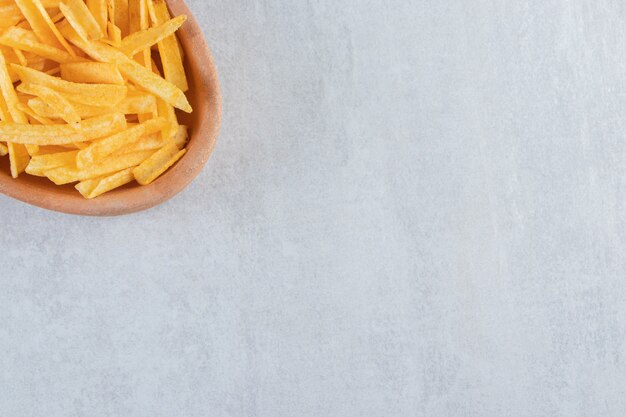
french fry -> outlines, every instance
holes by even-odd
[[[97,22],[103,34],[107,33],[107,17],[108,19],[107,11],[107,7],[106,0],[86,0],[87,6]]]
[[[64,48],[72,55],[76,55],[71,47],[59,32],[42,4],[40,0],[15,0],[17,5],[37,36],[42,42],[58,48]]]
[[[45,172],[61,167],[74,165],[78,151],[67,151],[63,152],[32,156],[25,172],[31,175],[45,177]]]
[[[18,90],[27,94],[34,95],[40,97],[43,102],[49,106],[64,120],[69,124],[77,124],[81,121],[81,117],[74,108],[72,104],[60,94],[53,90],[47,87],[35,84],[23,84],[18,86]]]
[[[28,151],[24,145],[13,142],[8,142],[7,144],[9,156],[11,174],[13,178],[18,178],[19,174],[25,171],[30,159],[30,155]]]
[[[123,53],[131,57],[143,50],[149,49],[154,45],[176,32],[186,20],[186,16],[182,15],[166,21],[158,26],[136,32],[131,34],[123,39],[120,48]]]
[[[103,62],[113,63],[117,65],[121,73],[133,82],[177,108],[186,112],[191,113],[192,109],[184,93],[176,86],[142,66],[124,54],[105,44],[97,42],[87,42],[82,40],[77,36],[70,35],[73,43],[84,51],[90,56],[98,61]]]
[[[6,145],[2,143],[0,143],[0,156],[4,156],[8,154],[8,149]]]
[[[82,181],[74,187],[87,199],[92,199],[112,190],[120,187],[134,181],[133,169],[132,167],[111,175],[97,179]]]
[[[114,84],[123,85],[126,83],[125,82],[117,67],[112,64],[96,62],[83,62],[79,63],[69,63],[60,65],[61,78],[68,81],[79,83]]]
[[[127,36],[129,32],[129,7],[128,0],[114,0],[114,10],[115,18],[114,22],[116,26],[120,28],[122,37]]]
[[[179,149],[182,149],[186,146],[188,138],[188,127],[184,125],[179,125],[176,133],[173,140],[176,145]]]
[[[97,84],[75,83],[63,80],[57,77],[51,76],[39,71],[24,67],[12,64],[12,68],[17,72],[23,82],[42,85],[64,93],[69,100],[87,104],[111,106],[115,105],[125,98],[127,93],[127,88],[123,86],[108,84]]]
[[[113,46],[118,47],[121,45],[122,37],[121,30],[114,24],[108,21],[107,26],[108,40],[105,40],[106,42],[111,44]]]
[[[67,52],[39,41],[36,35],[32,32],[16,27],[10,27],[0,37],[0,45],[4,45],[19,50],[27,51],[56,62],[63,63],[85,61],[82,58],[71,55]]]
[[[71,26],[72,26],[79,36],[86,40],[97,40],[104,37],[104,33],[101,29],[97,21],[90,11],[86,4],[81,0],[65,0],[65,2],[60,3],[59,8],[64,15]]]
[[[133,171],[135,178],[140,185],[148,185],[165,172],[169,168],[173,165],[185,154],[186,150],[179,150],[175,143],[171,142],[170,143],[155,153],[143,162],[136,168]]]
[[[166,124],[165,119],[152,119],[106,138],[101,139],[93,142],[86,148],[80,151],[76,160],[78,168],[83,169],[94,163],[107,157],[123,147],[133,144],[143,136],[155,133],[161,130]]]
[[[96,178],[121,171],[139,165],[153,154],[153,151],[141,151],[122,155],[115,155],[106,159],[99,164],[84,170],[79,169],[75,166],[69,167],[63,167],[51,170],[46,173],[46,176],[57,185],[62,185]]]
[[[34,120],[38,123],[44,125],[52,125],[56,123],[47,117],[41,116],[32,110],[27,104],[19,103],[17,107],[24,113],[26,114],[29,119]],[[41,103],[45,105],[42,100]]]
[[[164,75],[165,79],[178,87],[181,91],[186,92],[188,89],[188,84],[185,73],[179,48],[175,35],[171,34],[158,43],[158,48],[162,63]],[[154,6],[149,8],[152,20],[155,25],[160,25],[170,20],[170,15],[165,0],[147,0]]]
[[[74,127],[70,125],[24,125],[11,122],[0,122],[0,137],[6,138],[7,141],[24,144],[43,145],[67,145],[105,137],[121,131],[126,128],[126,120],[123,114],[117,113],[88,119],[82,121],[78,130]]]
[[[23,19],[23,17],[20,10],[13,0],[10,2],[3,2],[0,6],[0,15],[2,18],[0,21],[0,29],[8,28],[17,24]]]
[[[86,118],[105,115],[118,112],[128,115],[133,114],[141,114],[152,113],[156,118],[156,100],[154,96],[147,94],[137,94],[135,93],[128,96],[114,107],[91,106],[78,103],[72,103],[73,107],[77,111],[81,118]],[[40,99],[36,98],[28,99],[28,106],[39,116],[49,118],[60,118],[60,114],[46,104]]]

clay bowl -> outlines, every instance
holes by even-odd
[[[190,139],[185,156],[173,167],[156,181],[147,186],[139,186],[134,183],[91,200],[86,200],[70,185],[59,187],[46,179],[23,174],[16,180],[10,177],[8,156],[0,158],[0,193],[26,203],[47,209],[72,214],[94,216],[116,216],[148,209],[166,201],[184,189],[200,172],[212,153],[219,131],[221,120],[221,99],[217,72],[209,49],[199,26],[183,0],[167,0],[172,15],[186,14],[188,19],[177,34],[185,51],[185,65],[190,87],[187,96],[194,110],[190,115],[179,113],[180,121],[190,127]]]

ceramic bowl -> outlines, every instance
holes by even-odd
[[[219,132],[221,121],[221,98],[218,77],[212,56],[202,33],[201,29],[183,0],[168,0],[168,5],[173,16],[187,14],[188,20],[177,33],[185,53],[185,65],[190,86],[187,96],[194,110],[191,114],[179,113],[180,122],[189,126],[190,138],[185,156],[165,174],[148,186],[139,186],[135,182],[91,200],[84,199],[72,185],[58,186],[46,179],[23,174],[17,179],[11,178],[8,157],[0,157],[0,193],[26,203],[47,209],[71,214],[93,216],[110,216],[121,215],[148,209],[166,201],[181,191],[199,174],[211,155]]]

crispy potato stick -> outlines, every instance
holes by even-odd
[[[101,139],[92,143],[86,148],[80,151],[77,157],[77,167],[83,169],[97,161],[105,158],[122,148],[137,141],[144,135],[156,133],[162,129],[166,124],[165,119],[152,119],[106,138]]]
[[[127,36],[129,32],[129,0],[114,0],[114,21],[115,25],[119,27],[121,31],[122,36]]]
[[[71,47],[59,32],[46,11],[40,0],[15,0],[17,5],[37,36],[38,36],[41,41],[57,48],[65,48],[70,54],[74,55],[75,53]]]
[[[103,38],[104,34],[95,18],[90,11],[86,4],[81,0],[65,0],[65,2],[60,3],[59,8],[69,23],[79,35],[86,40],[97,40]]]
[[[107,21],[108,17],[107,12],[107,7],[106,0],[86,0],[87,6],[97,22],[99,26],[102,33],[105,34],[107,33]]]
[[[185,154],[186,150],[179,150],[175,143],[171,142],[170,143],[155,153],[136,168],[133,171],[135,178],[139,184],[144,185],[150,184],[174,164]]]
[[[0,21],[0,28],[5,28],[10,27],[15,25],[23,19],[23,17],[20,10],[13,0],[10,2],[3,2],[0,6],[0,15],[2,18]]]
[[[158,48],[162,63],[164,75],[165,79],[172,83],[184,92],[188,91],[188,83],[186,77],[178,44],[174,34],[166,37],[158,43]],[[153,6],[150,10],[152,22],[156,25],[160,25],[170,20],[170,15],[165,0],[150,0]]]
[[[44,145],[39,147],[39,151],[37,155],[37,156],[46,155],[57,153],[59,153],[68,152],[68,148],[66,146],[52,145],[47,145],[49,146]]]
[[[28,118],[17,107],[19,100],[13,86],[4,55],[0,50],[0,89],[2,93],[2,105],[0,105],[3,120],[15,122],[19,124],[28,124]],[[36,152],[36,148],[31,146],[30,151],[23,144],[15,143],[8,142],[8,150],[12,177],[17,178],[25,169],[28,164],[30,157],[30,152]],[[7,136],[4,140],[11,141]]]
[[[132,167],[109,176],[97,179],[84,181],[79,183],[75,187],[85,198],[92,199],[112,190],[134,181],[133,169]]]
[[[30,155],[28,151],[24,145],[12,142],[8,142],[7,146],[8,148],[9,157],[11,174],[13,178],[18,178],[19,174],[25,171],[30,159]]]
[[[4,45],[19,50],[27,51],[56,62],[64,63],[84,61],[84,59],[76,56],[73,56],[66,52],[50,45],[40,42],[34,33],[17,27],[10,27],[0,37],[0,45]]]
[[[49,106],[64,120],[69,124],[78,124],[81,120],[80,116],[69,101],[65,99],[62,95],[47,87],[35,84],[22,84],[18,88],[17,90],[31,95],[35,95],[41,98],[43,102]]]
[[[137,166],[151,156],[155,152],[151,151],[142,151],[121,155],[114,155],[104,160],[100,164],[87,168],[89,169],[82,170],[76,167],[63,167],[48,171],[45,175],[57,185],[62,185],[80,181],[84,181],[114,173],[133,167]]]
[[[6,145],[2,143],[0,143],[0,156],[4,156],[8,154],[8,149]]]
[[[36,113],[27,105],[23,103],[19,103],[17,106],[19,110],[20,110],[25,113],[28,117],[34,120],[38,123],[44,125],[52,125],[56,123],[50,119],[43,116],[41,116]]]
[[[74,165],[78,151],[65,151],[65,152],[37,155],[32,157],[26,169],[26,173],[37,176],[46,177],[45,172],[56,168]]]
[[[177,31],[187,19],[185,15],[181,15],[165,22],[156,27],[151,28],[133,33],[123,39],[120,48],[122,52],[131,57],[143,50],[148,49],[159,42]]]
[[[70,35],[73,43],[80,48],[97,61],[117,64],[119,71],[130,80],[149,92],[161,98],[175,107],[188,113],[193,111],[185,95],[179,88],[140,65],[124,54],[105,44],[97,42],[86,42],[80,39],[78,36]]]
[[[184,125],[179,125],[176,133],[173,140],[176,145],[179,149],[183,149],[186,146],[188,138],[188,127]]]
[[[118,48],[121,44],[122,37],[121,30],[114,24],[108,21],[107,26],[108,40],[104,40],[108,43]]]
[[[112,113],[137,114],[155,113],[154,117],[156,117],[156,100],[154,96],[147,94],[138,94],[134,93],[123,100],[114,107],[107,107],[91,106],[78,103],[72,103],[73,107],[77,111],[81,118],[86,118],[105,115]],[[56,118],[60,118],[60,116],[56,111],[46,104],[40,99],[36,98],[28,99],[28,105],[39,117]]]
[[[66,97],[70,100],[93,105],[99,105],[114,106],[126,97],[127,92],[127,88],[123,86],[107,84],[97,84],[75,83],[68,81],[25,67],[19,66],[12,64],[12,68],[17,72],[23,82],[42,85],[63,93],[66,93]]]
[[[83,120],[78,131],[72,125],[25,125],[12,122],[0,122],[0,137],[6,138],[7,141],[24,144],[43,145],[67,145],[105,137],[121,131],[126,128],[126,120],[123,114],[117,113],[109,115]]]
[[[79,63],[73,63],[61,64],[60,69],[62,78],[68,81],[79,83],[88,83],[111,84],[124,85],[124,80],[117,67],[112,64],[96,62],[83,62]]]

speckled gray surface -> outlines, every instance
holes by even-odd
[[[209,1],[190,1],[214,50],[224,89],[224,127],[216,152],[199,179],[177,198],[151,211],[114,219],[81,218],[51,213],[0,197],[2,261],[0,287],[0,413],[1,417],[140,416],[162,417],[423,416],[625,416],[626,404],[626,3],[620,0],[267,1]]]

